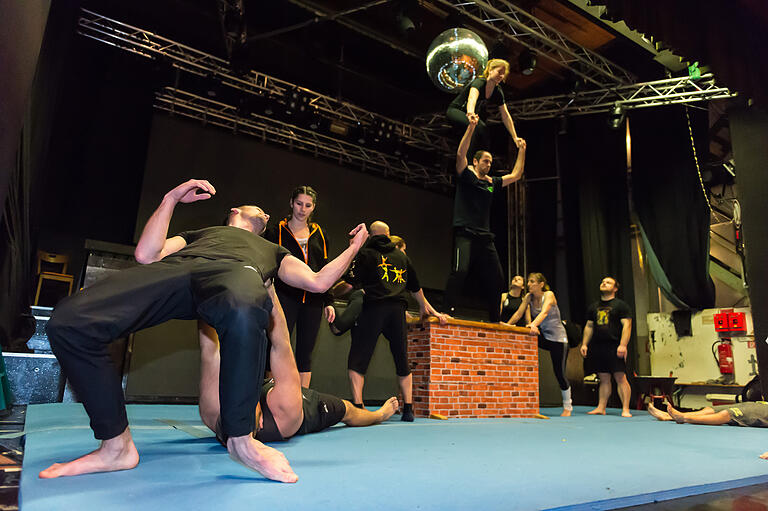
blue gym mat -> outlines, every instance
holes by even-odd
[[[398,414],[385,424],[364,428],[350,428],[340,425],[323,432],[272,445],[284,452],[300,479],[295,485],[272,482],[230,460],[226,452],[200,422],[194,406],[128,405],[133,437],[142,459],[138,467],[128,471],[46,480],[38,479],[38,472],[54,462],[70,460],[97,447],[80,404],[29,405],[26,422],[26,442],[19,500],[23,511],[180,510],[342,510],[458,510],[611,509],[760,483],[768,481],[768,462],[757,457],[768,448],[766,431],[756,428],[697,426],[658,422],[642,411],[629,419],[620,418],[616,409],[604,417],[584,415],[589,408],[577,406],[574,417],[559,418],[560,409],[542,409],[552,419],[453,419],[445,421],[418,419],[412,424],[400,422]]]

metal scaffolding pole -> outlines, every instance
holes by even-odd
[[[351,126],[371,126],[378,122],[385,122],[393,127],[394,132],[406,145],[441,156],[451,156],[455,149],[449,140],[432,132],[380,115],[357,106],[313,91],[289,82],[252,70],[241,76],[234,74],[228,61],[203,52],[140,28],[125,24],[82,8],[78,26],[79,34],[150,59],[166,59],[176,68],[201,76],[212,77],[225,86],[262,97],[285,98],[295,90],[307,97],[309,103],[318,114],[328,119],[347,123]]]
[[[714,76],[710,73],[695,79],[686,76],[622,86],[591,90],[578,93],[525,99],[506,103],[509,111],[514,119],[533,120],[570,116],[595,114],[608,112],[618,105],[627,110],[683,103],[689,103],[734,97],[738,94],[716,84]],[[412,122],[426,129],[438,130],[447,127],[445,115],[442,112],[415,117]],[[489,122],[498,122],[498,115],[490,117]]]
[[[171,87],[167,87],[156,93],[154,105],[156,109],[177,115],[198,120],[206,124],[225,128],[235,133],[253,136],[265,142],[276,143],[311,154],[316,157],[324,157],[335,161],[341,165],[352,165],[364,171],[400,181],[409,184],[416,184],[443,192],[447,191],[451,183],[451,176],[442,169],[430,168],[420,164],[408,162],[383,152],[362,147],[269,117],[253,113],[247,116],[240,115],[238,107]]]

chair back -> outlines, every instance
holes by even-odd
[[[41,250],[37,250],[37,274],[47,271],[57,273],[66,274],[69,260],[69,255],[52,253]],[[45,269],[42,268],[45,263]],[[59,265],[59,269],[55,267]]]

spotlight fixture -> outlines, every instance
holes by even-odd
[[[332,120],[329,126],[329,131],[334,134],[346,137],[349,132],[349,126],[346,124],[338,120]]]
[[[607,120],[609,128],[616,130],[620,128],[624,122],[626,114],[624,107],[620,103],[615,103],[609,115]]]
[[[530,76],[536,68],[537,62],[536,56],[528,49],[526,49],[518,55],[518,65],[520,71],[523,75]]]

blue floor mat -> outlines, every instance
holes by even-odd
[[[135,470],[41,481],[36,474],[53,462],[68,461],[97,447],[80,404],[29,405],[26,422],[27,433],[20,494],[21,511],[182,510],[336,510],[400,510],[459,510],[609,509],[768,482],[768,462],[757,457],[768,448],[766,431],[756,428],[697,426],[658,422],[642,411],[627,420],[611,409],[608,416],[586,416],[587,407],[576,407],[572,418],[559,418],[559,409],[541,410],[552,419],[453,419],[445,421],[418,419],[413,423],[401,423],[397,415],[384,424],[366,428],[350,428],[340,425],[323,432],[272,445],[285,453],[300,479],[295,485],[271,482],[231,461],[225,450],[199,421],[196,407],[177,405],[131,405],[127,407],[133,436],[142,460]]]

